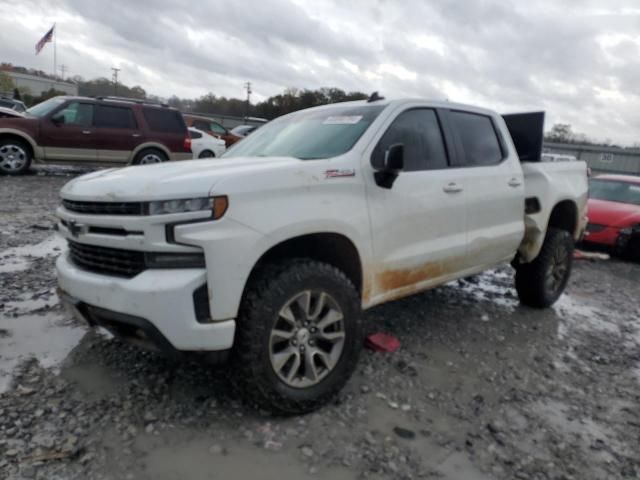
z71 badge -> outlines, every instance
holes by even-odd
[[[355,175],[355,169],[332,169],[330,170],[326,170],[325,173],[325,178],[327,179],[331,178],[354,177]]]

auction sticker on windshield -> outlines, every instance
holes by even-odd
[[[362,119],[362,115],[355,115],[353,116],[333,116],[327,117],[322,124],[337,125],[356,124]]]

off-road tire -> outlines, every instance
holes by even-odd
[[[167,155],[162,151],[155,148],[148,148],[141,151],[137,154],[132,162],[133,165],[152,164],[156,163],[160,163],[168,161]],[[161,161],[157,162],[153,162],[145,163],[145,158],[151,156],[157,157]]]
[[[32,162],[32,155],[30,147],[23,141],[11,138],[0,140],[0,151],[6,149],[12,149],[14,155],[21,155],[23,164],[17,168],[12,168],[4,165],[4,158],[0,158],[0,174],[13,175],[22,175],[28,171]],[[9,150],[5,153],[7,154],[11,153]]]
[[[570,277],[572,267],[574,247],[574,240],[569,232],[555,228],[549,228],[540,253],[532,263],[516,265],[515,285],[521,303],[534,308],[546,308],[554,304],[563,292]],[[550,288],[547,281],[548,275],[554,264],[559,253],[566,255],[565,271],[555,288]]]
[[[308,259],[292,259],[279,264],[266,265],[252,279],[243,298],[237,321],[234,345],[231,355],[232,380],[242,396],[250,402],[273,413],[286,415],[308,413],[329,402],[346,383],[355,369],[363,343],[363,329],[360,298],[356,288],[343,272],[328,264]],[[345,336],[342,353],[334,368],[318,384],[305,388],[293,388],[280,379],[272,366],[269,347],[271,331],[281,309],[288,300],[300,292],[313,289],[324,291],[331,295],[342,310]]]

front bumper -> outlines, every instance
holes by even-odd
[[[202,269],[159,269],[147,270],[131,278],[121,278],[95,274],[78,268],[68,259],[68,252],[64,252],[58,259],[56,265],[59,286],[63,293],[72,298],[80,315],[90,323],[97,324],[78,305],[101,309],[131,318],[141,319],[152,327],[148,331],[156,330],[173,349],[180,351],[217,351],[230,349],[233,344],[235,329],[235,320],[207,323],[199,323],[196,317],[193,296],[194,292],[206,282],[206,271]]]

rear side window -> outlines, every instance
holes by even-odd
[[[499,164],[503,158],[502,150],[491,118],[487,116],[467,112],[451,111],[450,117],[454,127],[457,131],[464,150],[464,155],[463,162],[465,166],[486,166]]]
[[[209,123],[205,121],[198,120],[194,120],[193,123],[193,127],[204,131],[209,131]]]
[[[372,165],[379,169],[383,167],[385,153],[391,145],[399,143],[404,144],[404,171],[413,171],[444,169],[448,167],[447,155],[438,119],[433,109],[413,109],[401,113],[393,122],[384,134],[375,148],[372,155]]]
[[[181,115],[178,111],[166,109],[145,107],[143,110],[143,114],[150,130],[159,132],[184,133],[186,128]]]
[[[189,134],[192,139],[198,139],[202,138],[202,134],[198,132],[190,131],[189,130]]]
[[[95,114],[94,123],[96,127],[130,129],[136,129],[137,126],[133,112],[130,108],[98,105]]]
[[[210,131],[211,131],[218,134],[226,134],[226,129],[221,125],[215,122],[211,122],[210,125]]]

